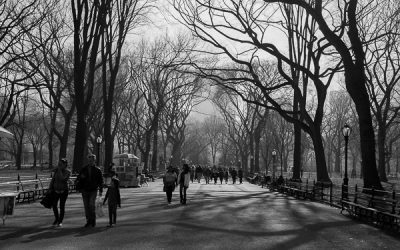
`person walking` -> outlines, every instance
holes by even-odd
[[[190,169],[190,179],[191,183],[193,183],[195,174],[195,168],[193,165]]]
[[[238,173],[239,183],[242,184],[243,178],[243,172],[242,168],[239,168]]]
[[[82,168],[77,177],[77,183],[76,188],[82,193],[82,197],[84,206],[86,221],[85,227],[95,227],[96,223],[95,202],[96,202],[97,192],[99,192],[99,196],[102,197],[103,185],[103,181],[102,172],[95,164],[96,160],[96,156],[93,154],[88,154],[88,164]]]
[[[231,172],[232,180],[234,185],[236,183],[237,173],[236,169],[234,167]]]
[[[218,171],[215,165],[214,164],[212,171],[212,178],[214,181],[214,185],[216,185],[218,181],[218,175],[219,177],[218,172]]]
[[[224,176],[225,182],[227,185],[229,177],[229,172],[227,168],[225,168],[224,171]]]
[[[68,186],[69,178],[70,180],[71,171],[67,169],[68,165],[68,162],[66,158],[62,158],[57,167],[54,171],[54,174],[50,183],[49,190],[51,192],[53,192],[54,197],[52,206],[55,219],[52,225],[56,226],[61,227],[64,218],[65,210],[65,206],[69,191]],[[59,211],[58,208],[58,201],[59,203]]]
[[[201,166],[199,164],[196,168],[195,172],[196,178],[198,181],[198,183],[200,183],[203,172],[203,170]]]
[[[218,174],[220,182],[220,184],[222,184],[224,177],[224,173],[222,168],[220,167],[218,170]]]
[[[111,171],[110,174],[112,177],[110,184],[107,189],[103,203],[103,205],[108,201],[109,222],[109,225],[106,227],[113,227],[113,224],[116,224],[117,212],[117,205],[120,209],[121,207],[121,202],[119,184],[119,179],[117,178],[117,174],[113,171]]]
[[[210,178],[212,178],[212,171],[210,167],[209,166],[205,166],[205,168],[203,172],[203,175],[207,185],[208,183],[209,185]]]
[[[175,189],[175,186],[177,182],[177,176],[172,166],[169,166],[163,178],[164,189],[163,187],[163,189],[166,193],[168,205],[170,205],[172,200],[172,194]]]
[[[189,168],[188,164],[183,164],[183,169],[180,173],[178,179],[179,184],[180,188],[180,203],[184,205],[186,204],[186,202],[187,190],[189,186],[190,176]]]

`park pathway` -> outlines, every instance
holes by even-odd
[[[79,194],[72,194],[67,201],[66,215],[62,228],[54,228],[50,226],[53,220],[52,211],[44,208],[38,203],[17,205],[14,215],[7,219],[5,225],[0,226],[0,249],[152,249],[355,249],[400,249],[400,238],[392,233],[385,232],[370,225],[360,223],[340,214],[340,210],[323,204],[295,199],[248,183],[240,184],[215,184],[193,183],[188,190],[188,203],[185,207],[179,204],[178,189],[173,193],[173,205],[166,205],[165,193],[162,192],[162,182],[158,180],[149,183],[149,187],[121,189],[122,207],[118,212],[117,226],[113,228],[106,228],[108,219],[105,217],[98,219],[96,228],[81,228],[85,224],[82,203]]]

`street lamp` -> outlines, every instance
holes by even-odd
[[[272,152],[273,162],[272,171],[273,179],[275,179],[275,167],[276,155],[277,153],[275,149],[274,148]]]
[[[253,173],[254,173],[255,170],[254,165],[254,156],[252,155],[250,155],[250,172]],[[247,167],[246,168],[247,170]]]
[[[399,168],[399,159],[398,155],[399,157],[399,151],[398,153],[399,147],[397,146],[395,147],[396,159],[396,179],[397,179]]]
[[[348,154],[348,139],[351,132],[351,129],[348,124],[345,124],[342,129],[342,131],[345,141],[345,170],[343,182],[344,190],[343,189],[344,194],[344,198],[348,198],[348,166],[347,162]]]
[[[97,144],[97,166],[101,165],[100,164],[100,146],[102,142],[102,137],[100,136],[102,135],[98,136],[96,140]]]

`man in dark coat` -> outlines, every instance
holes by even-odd
[[[77,177],[77,190],[81,192],[85,211],[86,223],[84,227],[95,227],[96,223],[96,213],[95,211],[97,192],[99,189],[99,196],[102,197],[103,185],[103,179],[102,172],[95,164],[96,160],[96,156],[93,154],[88,154],[88,164],[82,168]]]

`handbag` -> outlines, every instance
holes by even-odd
[[[51,209],[53,205],[54,197],[55,199],[54,192],[52,190],[48,190],[46,194],[42,199],[40,202],[40,204],[41,204],[46,208]]]
[[[101,198],[98,198],[96,201],[95,211],[96,213],[96,217],[98,217],[99,218],[104,216],[103,206],[103,202],[102,202]]]

